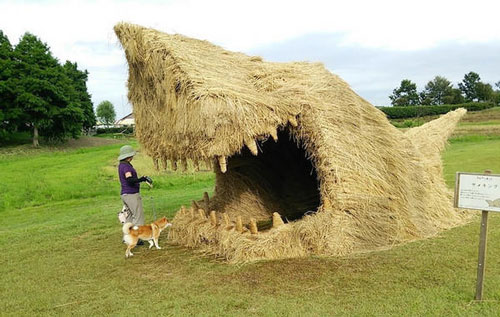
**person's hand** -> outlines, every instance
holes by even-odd
[[[151,185],[153,184],[153,180],[148,176],[145,176],[146,182]]]

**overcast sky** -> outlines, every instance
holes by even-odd
[[[269,61],[306,61],[323,62],[327,68],[347,81],[355,91],[374,105],[389,105],[389,96],[405,77],[416,83],[419,91],[437,75],[446,77],[455,85],[462,80],[465,73],[472,71],[478,72],[483,81],[493,84],[500,81],[500,0],[452,1],[427,0],[411,1],[361,1],[355,0],[333,1],[278,1],[266,0],[238,1],[234,0],[134,1],[10,1],[0,0],[0,27],[14,46],[27,30],[36,35],[49,45],[53,54],[62,62],[70,60],[89,72],[88,88],[95,106],[103,100],[110,100],[115,106],[119,118],[131,112],[126,90],[127,66],[124,55],[113,32],[113,27],[117,22],[124,21],[139,24],[170,33],[177,33],[210,41],[227,49],[262,56]]]

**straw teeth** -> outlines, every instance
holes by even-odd
[[[229,216],[225,213],[223,214],[223,218],[225,225],[225,226],[229,226],[230,225],[230,221]]]
[[[273,222],[273,228],[277,228],[283,225],[284,225],[284,223],[279,213],[275,212],[274,211],[272,220]]]
[[[269,133],[271,137],[272,137],[275,142],[279,141],[278,140],[277,130],[274,129],[269,132]]]
[[[213,226],[216,226],[217,224],[217,220],[216,211],[212,210],[210,213],[210,221]]]
[[[221,156],[217,158],[219,159],[218,160],[221,172],[224,173],[227,171],[227,165],[226,158],[225,156]]]
[[[256,225],[256,220],[253,218],[251,218],[250,221],[250,230],[251,234],[257,234],[258,232],[257,223]]]
[[[256,156],[258,155],[258,150],[257,145],[255,140],[251,139],[252,140],[245,140],[245,144],[253,155]]]
[[[242,233],[243,231],[243,227],[242,220],[241,216],[238,216],[236,220],[236,231]]]

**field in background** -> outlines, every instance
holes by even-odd
[[[474,112],[468,112],[459,124],[453,135],[453,136],[476,135],[500,135],[500,106],[486,110]],[[425,116],[425,117],[406,119],[399,119],[391,120],[392,124],[399,128],[405,129],[418,126],[435,119],[440,116]]]
[[[0,149],[0,168],[2,172],[0,213],[0,315],[92,315],[99,314],[122,315],[138,315],[146,311],[151,315],[284,315],[316,316],[321,315],[388,315],[409,316],[470,315],[497,316],[500,306],[500,214],[490,213],[489,242],[484,295],[485,301],[481,303],[474,302],[479,226],[478,216],[469,224],[441,233],[438,237],[414,242],[383,251],[338,258],[317,257],[261,262],[238,266],[224,264],[216,259],[202,256],[195,251],[168,245],[166,233],[160,239],[161,250],[150,250],[140,246],[132,259],[124,260],[125,247],[121,242],[121,229],[115,216],[121,206],[116,169],[116,156],[121,145],[127,142],[137,147],[134,140],[113,140],[111,144],[80,148],[78,143],[65,147],[34,150],[24,146],[16,146]],[[153,220],[153,209],[159,215],[173,216],[181,204],[189,205],[191,200],[201,198],[204,190],[212,194],[214,177],[212,172],[155,172],[149,158],[140,153],[133,162],[140,174],[151,174],[155,181],[155,189],[142,188],[147,220]],[[447,184],[452,188],[456,171],[482,171],[487,168],[500,173],[500,134],[476,135],[467,130],[463,134],[452,139],[443,157]],[[469,113],[461,126],[496,126],[489,114],[481,120]],[[500,114],[498,109],[493,114]]]
[[[458,136],[463,135],[500,135],[500,107],[496,107],[488,110],[466,114],[466,115],[455,131],[454,135]]]

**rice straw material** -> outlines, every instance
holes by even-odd
[[[463,224],[470,215],[452,208],[451,195],[443,180],[440,154],[457,123],[465,113],[464,109],[456,110],[422,126],[403,133],[392,126],[383,113],[352,91],[348,84],[318,63],[279,63],[265,62],[260,58],[227,51],[208,42],[162,32],[132,24],[120,23],[114,28],[125,52],[129,66],[128,97],[133,106],[136,122],[136,135],[147,154],[165,166],[169,160],[173,168],[181,161],[207,162],[217,174],[214,195],[193,203],[190,211],[177,212],[170,234],[171,241],[237,263],[257,260],[305,256],[313,254],[335,256],[378,249],[435,235],[442,230]],[[208,210],[215,210],[214,216],[207,217]],[[222,215],[222,221],[215,215]]]

